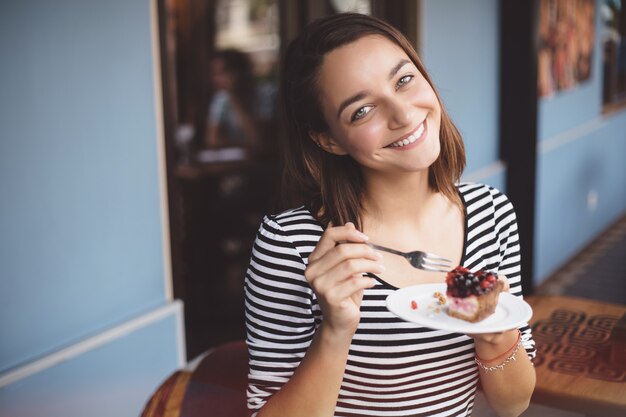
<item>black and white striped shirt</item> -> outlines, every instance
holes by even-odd
[[[473,340],[466,335],[430,329],[401,320],[387,310],[385,300],[396,288],[379,278],[375,287],[365,290],[361,307],[361,320],[352,342],[335,412],[336,417],[363,416],[469,416],[472,411],[479,374],[473,359],[475,354]],[[248,407],[256,411],[288,381],[304,356],[322,317],[316,296],[303,275],[308,259],[324,230],[307,209],[302,207],[264,218],[257,235],[245,283],[247,336],[250,358]],[[486,269],[508,276],[512,294],[521,296],[519,239],[515,214],[509,199],[497,190],[481,184],[464,183],[458,187],[465,209],[465,238],[462,265],[472,270]],[[528,326],[522,329],[523,346],[532,358],[535,354],[535,346]]]

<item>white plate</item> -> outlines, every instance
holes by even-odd
[[[446,289],[446,284],[422,284],[399,289],[386,298],[387,307],[392,313],[405,320],[429,328],[467,334],[475,334],[499,332],[519,327],[527,323],[532,315],[532,310],[529,304],[519,298],[508,293],[501,293],[494,314],[477,323],[472,323],[452,317],[447,314],[447,306],[439,304],[433,294],[438,291],[445,295]],[[413,299],[419,307],[414,311],[410,305]]]

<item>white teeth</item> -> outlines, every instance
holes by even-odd
[[[408,145],[415,142],[422,135],[424,131],[424,126],[422,123],[415,133],[411,134],[408,138],[395,142],[388,146],[395,147],[400,147]]]

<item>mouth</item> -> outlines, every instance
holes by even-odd
[[[413,131],[390,144],[384,147],[387,148],[404,148],[422,141],[425,135],[427,128],[427,121],[426,119],[416,127]]]

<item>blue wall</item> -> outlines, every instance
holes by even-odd
[[[499,9],[497,0],[473,0],[465,3],[453,0],[423,0],[420,21],[420,54],[441,96],[445,106],[464,138],[467,155],[467,166],[464,180],[483,182],[504,190],[505,186],[505,169],[499,158],[499,28],[498,24]]]
[[[535,277],[539,283],[578,252],[626,211],[626,166],[623,161],[626,156],[626,109],[607,115],[602,115],[602,43],[603,25],[598,6],[596,10],[596,38],[591,78],[574,89],[540,100],[538,114],[537,196],[536,211]],[[597,206],[588,205],[588,198],[594,199],[597,195]]]
[[[576,131],[551,139],[556,143],[554,148],[543,145],[538,156],[537,212],[535,257],[536,261],[535,275],[540,282],[589,243],[594,238],[622,215],[626,209],[626,165],[623,160],[626,155],[626,111],[579,127],[586,131],[578,136]],[[594,209],[587,206],[589,192],[596,192],[598,206]],[[562,144],[558,143],[560,137]]]
[[[0,3],[0,92],[0,267],[0,377],[55,352],[166,305],[163,229],[161,221],[157,131],[152,50],[150,0],[130,1],[61,0],[52,2],[32,0]],[[132,343],[144,345],[146,355],[159,351],[162,361],[146,374],[137,390],[145,394],[147,384],[152,390],[180,361],[180,348],[164,351],[154,345],[176,341],[178,329],[173,324],[159,334],[143,338],[138,333]],[[39,394],[42,381],[66,391],[76,379],[77,367],[69,364],[17,382],[26,397]],[[110,359],[110,372],[122,371],[133,361],[132,355],[119,355],[117,360]],[[118,408],[136,411],[146,398],[131,398],[125,393]],[[100,366],[97,355],[76,358],[86,370]],[[10,385],[0,388],[0,415],[8,397],[4,391],[16,389]]]

